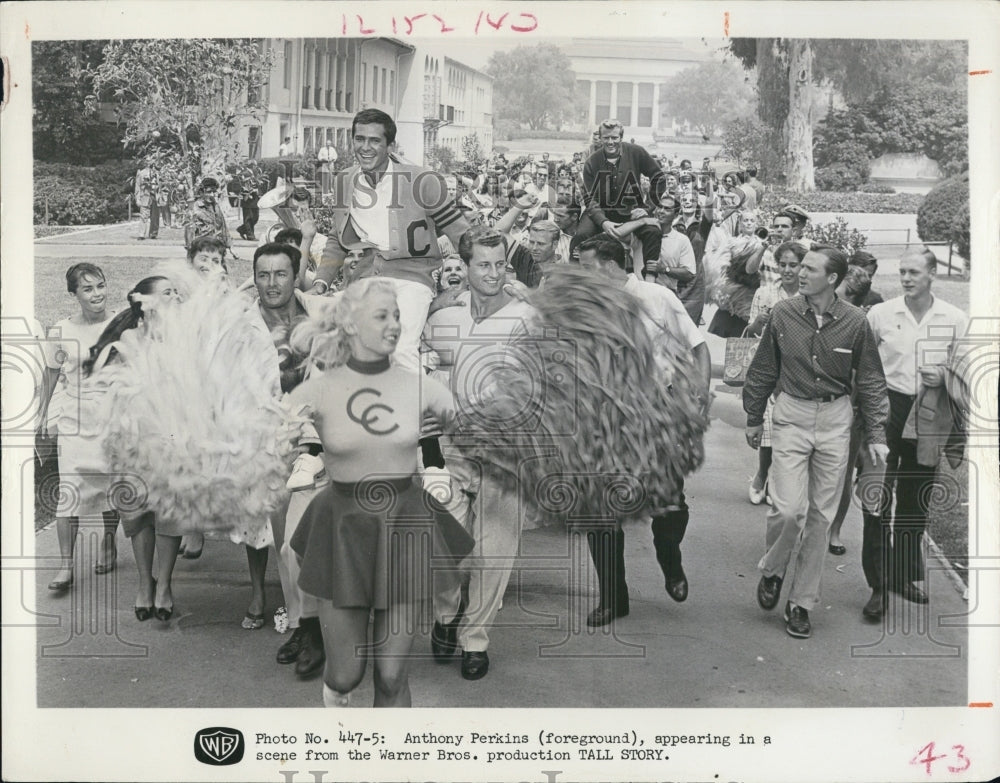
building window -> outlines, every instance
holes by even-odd
[[[596,101],[594,122],[598,124],[611,117],[611,81],[596,81]]]
[[[293,43],[289,41],[284,42],[283,73],[283,88],[291,88],[292,73]]]
[[[259,159],[261,156],[261,128],[258,126],[250,126],[248,129],[248,157],[251,159]]]
[[[633,82],[617,82],[616,109],[616,118],[625,126],[631,125]]]
[[[377,65],[373,65],[372,70],[372,92],[371,96],[372,102],[378,102],[378,72],[379,70]]]
[[[382,67],[381,75],[382,79],[381,84],[381,101],[383,104],[387,104],[387,92],[388,84],[387,69]]]
[[[394,108],[396,104],[396,91],[395,80],[396,76],[395,71],[390,71],[389,78],[390,82],[389,91],[389,101]]]
[[[637,125],[640,127],[653,127],[653,102],[655,85],[652,83],[639,83],[638,88],[638,98]]]

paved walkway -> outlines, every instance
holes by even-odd
[[[522,555],[490,642],[491,670],[487,678],[472,684],[461,679],[457,662],[443,667],[432,662],[427,634],[418,638],[411,678],[414,705],[425,707],[836,707],[965,705],[967,649],[964,628],[938,627],[942,616],[966,614],[968,608],[943,571],[931,562],[929,607],[894,601],[885,624],[866,624],[859,613],[868,596],[860,566],[860,514],[854,509],[844,527],[847,556],[827,558],[822,605],[813,613],[814,637],[796,640],[785,634],[779,609],[765,613],[755,604],[756,564],[763,546],[765,508],[751,506],[746,499],[746,477],[752,472],[756,455],[743,445],[743,416],[737,395],[719,393],[706,443],[707,463],[689,480],[687,491],[693,514],[683,552],[692,590],[686,604],[675,604],[664,592],[647,524],[630,525],[626,531],[631,614],[609,629],[587,630],[583,620],[596,601],[586,547],[573,547],[561,530],[530,531],[523,536]],[[221,539],[210,539],[199,561],[179,560],[173,585],[177,612],[171,623],[137,622],[131,610],[137,581],[130,546],[119,533],[119,568],[108,576],[95,576],[90,565],[77,567],[78,583],[70,594],[55,598],[44,588],[57,567],[55,531],[49,527],[35,535],[36,560],[26,559],[21,589],[35,592],[36,614],[5,618],[5,633],[27,635],[38,643],[37,695],[40,707],[252,707],[321,706],[319,681],[302,682],[273,658],[283,639],[269,626],[252,633],[238,627],[249,597],[246,560],[241,548]],[[273,557],[268,570],[268,612],[278,604],[280,593]],[[372,689],[369,671],[354,704],[371,705]]]

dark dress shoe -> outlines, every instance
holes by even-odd
[[[919,604],[928,604],[928,597],[925,592],[911,582],[906,582],[901,584],[897,584],[892,587],[892,590],[908,601]]]
[[[847,551],[845,546],[841,545],[837,545],[829,544],[828,549],[829,553],[836,556],[843,556]]]
[[[887,597],[884,591],[879,589],[875,589],[862,611],[864,618],[874,621],[878,621],[883,617],[885,610],[887,601]]]
[[[299,627],[294,629],[290,638],[281,646],[277,652],[276,659],[279,664],[290,664],[296,662],[306,643],[306,632],[303,628]]]
[[[307,632],[307,638],[297,658],[295,665],[295,674],[302,679],[310,679],[322,673],[325,663],[326,657],[322,639],[317,639],[314,633]]]
[[[760,606],[766,610],[772,610],[778,602],[783,581],[781,577],[775,576],[770,577],[762,576],[757,588],[757,599]]]
[[[687,579],[682,567],[678,565],[675,569],[677,573],[666,579],[665,584],[665,588],[669,596],[677,602],[684,602],[688,596],[688,591],[689,587]]]
[[[439,663],[447,663],[454,655],[457,649],[457,626],[454,622],[443,625],[435,620],[431,635],[431,648],[435,661]]]
[[[587,625],[590,627],[600,627],[608,624],[618,618],[627,616],[629,613],[629,609],[627,605],[623,606],[620,605],[614,608],[610,607],[599,606],[590,612],[587,617]]]
[[[486,651],[480,652],[464,652],[462,661],[461,670],[462,677],[467,680],[477,680],[483,677],[487,674],[489,667],[489,658]]]
[[[811,635],[811,625],[809,619],[807,610],[798,606],[791,606],[790,603],[786,603],[784,618],[786,625],[786,632],[791,636],[798,638],[809,638]]]
[[[171,619],[173,612],[173,607],[155,607],[155,617],[162,622],[167,622]]]
[[[147,621],[152,617],[153,611],[153,607],[145,607],[135,606],[134,609],[136,619],[141,622]]]

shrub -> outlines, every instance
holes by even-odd
[[[722,146],[719,155],[734,161],[741,167],[755,165],[758,169],[758,175],[763,181],[776,182],[784,177],[784,167],[777,151],[781,146],[774,138],[774,132],[755,118],[741,118],[728,123],[724,129]]]
[[[917,229],[920,239],[924,241],[954,241],[956,226],[964,208],[966,212],[966,222],[969,206],[969,187],[968,172],[950,178],[940,183],[927,194],[923,203],[917,214]]]
[[[845,219],[839,216],[829,223],[813,223],[809,225],[806,235],[817,243],[831,245],[844,251],[851,255],[866,245],[867,237],[856,229],[849,228]]]
[[[968,261],[971,261],[970,212],[970,206],[967,200],[953,220],[951,228],[951,235],[956,245],[956,249],[957,253]],[[966,275],[971,271],[971,263],[966,263]]]
[[[817,168],[815,172],[815,184],[822,191],[833,191],[837,192],[856,191],[860,189],[865,182],[858,170],[845,163],[835,163],[829,166]]]
[[[894,187],[881,183],[867,182],[860,187],[861,191],[866,193],[885,194],[893,194],[896,192]]]
[[[56,225],[88,225],[119,222],[127,219],[129,212],[129,201],[133,188],[133,180],[137,166],[134,161],[107,162],[96,166],[78,166],[66,163],[36,163],[34,167],[34,196],[33,201],[34,223],[44,224],[47,200],[49,223]]]
[[[867,181],[870,174],[871,166],[868,153],[864,146],[855,141],[847,140],[815,145],[814,153],[816,166],[816,184],[821,190],[842,191],[856,190]]]
[[[544,129],[534,130],[518,128],[505,128],[497,133],[497,140],[542,139],[569,140],[589,141],[592,134],[585,131],[560,131]],[[503,134],[501,139],[499,133]]]
[[[855,192],[813,191],[805,193],[801,192],[769,189],[758,207],[763,211],[774,213],[786,204],[795,203],[809,212],[899,214],[912,214],[917,212],[924,199],[923,195],[903,193],[890,194]]]

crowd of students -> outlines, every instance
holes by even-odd
[[[876,259],[813,243],[806,236],[809,215],[791,203],[766,220],[755,208],[763,188],[752,169],[722,173],[656,158],[624,139],[620,123],[602,123],[593,149],[564,162],[547,156],[518,170],[497,155],[485,170],[452,177],[431,174],[394,156],[395,122],[383,112],[365,109],[354,118],[352,136],[357,165],[336,175],[345,200],[324,219],[320,195],[291,182],[270,196],[280,220],[260,241],[248,281],[229,281],[211,181],[204,183],[207,235],[189,237],[187,260],[165,265],[128,292],[128,309],[112,318],[104,272],[97,266],[76,263],[66,273],[81,313],[57,325],[60,334],[90,349],[75,363],[72,351],[52,349],[43,400],[62,390],[41,421],[60,432],[60,472],[73,487],[56,513],[62,566],[48,588],[59,595],[73,588],[73,544],[79,516],[102,513],[104,535],[95,571],[103,575],[115,567],[115,531],[120,520],[139,567],[135,619],[172,621],[172,566],[181,550],[197,558],[209,530],[224,530],[246,548],[252,591],[242,628],[264,626],[266,552],[276,551],[289,636],[276,655],[304,678],[324,674],[323,703],[343,707],[366,671],[365,639],[374,617],[375,706],[409,706],[408,669],[420,619],[431,619],[434,659],[446,665],[461,648],[461,675],[475,681],[489,672],[488,638],[519,550],[520,533],[554,515],[537,507],[537,487],[518,480],[506,460],[528,456],[570,416],[594,415],[580,442],[552,436],[558,456],[543,465],[571,479],[601,524],[584,529],[598,578],[599,600],[586,622],[601,627],[629,615],[622,521],[631,515],[648,516],[667,596],[682,603],[690,592],[680,550],[690,518],[683,478],[701,464],[710,400],[711,363],[701,325],[706,304],[718,306],[707,330],[721,336],[761,335],[744,394],[748,443],[760,453],[749,502],[770,504],[758,600],[766,610],[775,607],[791,557],[798,557],[784,616],[788,634],[807,638],[825,556],[845,553],[839,538],[855,463],[878,492],[866,494],[864,560],[872,595],[863,616],[881,619],[890,589],[916,602],[926,601],[919,547],[928,511],[919,504],[934,476],[908,425],[929,392],[959,398],[965,316],[930,293],[937,262],[928,250],[908,251],[899,265],[905,295],[881,305],[871,287]],[[565,398],[565,376],[524,359],[528,344],[553,332],[574,345],[581,400]],[[627,512],[598,509],[607,475],[636,480],[643,501]],[[109,484],[127,472],[140,477],[144,499],[127,508],[110,503]],[[930,363],[914,357],[942,324],[953,328]],[[524,403],[535,404],[531,437],[510,436]],[[427,546],[414,546],[406,531],[420,522]]]

